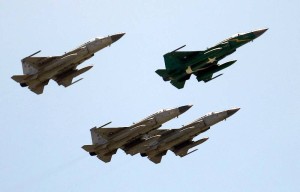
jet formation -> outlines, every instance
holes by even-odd
[[[213,78],[213,74],[226,68],[230,66],[236,62],[236,60],[229,61],[223,64],[218,64],[218,62],[227,56],[235,52],[236,49],[260,36],[268,30],[265,28],[246,33],[241,33],[234,35],[230,38],[226,39],[212,47],[204,51],[177,51],[182,48],[186,46],[185,45],[175,50],[164,55],[164,60],[166,69],[160,69],[156,70],[156,73],[163,78],[164,81],[170,81],[171,84],[177,88],[180,89],[184,87],[186,80],[190,79],[191,75],[194,74],[199,82],[202,81],[207,82],[212,80],[224,74],[220,74],[214,77]]]
[[[106,163],[110,162],[113,155],[120,149],[132,156],[138,154],[157,164],[161,162],[162,158],[168,151],[172,151],[176,156],[184,157],[196,151],[197,149],[190,151],[193,148],[205,142],[209,138],[194,139],[200,134],[210,129],[210,127],[226,119],[236,113],[241,108],[234,108],[218,112],[211,112],[180,128],[166,129],[158,129],[165,123],[181,115],[191,108],[192,104],[174,108],[161,110],[129,126],[123,127],[106,127],[110,122],[104,125],[90,129],[91,132],[92,144],[81,147],[92,156],[97,156],[97,158]],[[37,94],[42,94],[45,87],[51,79],[57,82],[57,84],[67,87],[83,79],[72,80],[93,67],[87,66],[77,70],[77,66],[95,55],[95,53],[119,40],[126,33],[119,33],[102,38],[97,37],[66,53],[60,56],[39,57],[33,56],[41,52],[38,51],[22,59],[23,75],[15,75],[10,77],[23,87],[27,87],[33,92]],[[223,64],[219,64],[218,62],[236,51],[236,49],[260,36],[267,31],[267,28],[244,33],[240,33],[222,41],[214,46],[203,51],[177,51],[186,45],[164,55],[165,69],[160,69],[156,70],[157,74],[162,77],[164,81],[168,81],[177,88],[180,89],[184,87],[186,81],[194,74],[198,81],[208,82],[222,75],[222,74],[213,77],[214,73],[222,70],[234,64],[237,60],[229,61]]]
[[[47,85],[50,79],[56,81],[58,85],[62,85],[65,87],[67,87],[83,79],[82,78],[73,82],[73,78],[74,78],[87,71],[94,66],[87,66],[78,70],[77,67],[78,65],[94,56],[95,53],[119,40],[125,33],[120,33],[102,38],[98,37],[91,40],[81,45],[75,49],[60,56],[38,57],[32,57],[41,51],[39,51],[21,60],[23,69],[23,75],[15,75],[11,77],[14,80],[19,83],[20,83],[21,87],[28,87],[33,92],[37,94],[43,94],[44,86]]]
[[[107,163],[111,161],[112,156],[116,153],[118,149],[122,149],[126,154],[135,155],[139,153],[142,157],[148,157],[149,160],[157,164],[161,162],[162,157],[167,154],[167,150],[171,150],[177,156],[183,157],[197,150],[197,149],[189,152],[190,149],[206,141],[209,138],[204,138],[194,141],[192,140],[200,134],[210,129],[211,126],[229,117],[238,111],[240,108],[235,108],[218,112],[212,112],[178,129],[158,129],[166,122],[182,114],[192,107],[192,104],[170,109],[163,109],[136,123],[128,127],[104,128],[108,123],[100,127],[95,127],[91,129],[92,145],[85,145],[81,147],[92,156],[96,156],[102,161]]]

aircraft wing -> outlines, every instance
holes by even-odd
[[[182,157],[187,155],[190,148],[187,148],[179,151],[178,148],[182,147],[180,146],[183,145],[188,145],[194,143],[192,142],[193,138],[191,139],[189,139],[182,142],[183,143],[173,147],[170,149],[173,153],[174,152],[175,155],[180,155],[178,156]]]
[[[44,89],[44,85],[45,86],[48,84],[49,80],[46,80],[46,81],[36,86],[31,86],[29,83],[28,87],[31,91],[37,94],[42,94]]]
[[[207,82],[211,80],[212,80],[213,76],[213,74],[207,75],[203,78],[203,76],[201,75],[197,75],[195,74],[197,78],[198,81],[202,81]]]
[[[44,89],[44,88],[43,84],[42,86],[34,87],[30,87],[29,85],[29,89],[33,92],[37,94],[42,94]]]
[[[184,87],[186,80],[180,81],[175,80],[171,80],[171,82],[170,83],[178,89],[182,89]]]
[[[67,87],[73,84],[73,82],[72,82],[74,77],[68,74],[70,74],[74,73],[78,70],[74,69],[71,69],[67,71],[62,74],[61,74],[58,76],[52,78],[53,80],[57,82],[58,85],[64,85],[62,86]]]
[[[117,151],[117,149],[114,150],[110,152],[112,153],[110,153],[105,155],[101,155],[99,154],[98,153],[97,158],[106,163],[110,162],[112,157],[112,155],[114,155]]]
[[[61,56],[52,56],[48,57],[27,57],[22,60],[22,63],[25,63],[35,68],[35,69],[39,69],[43,67],[45,63],[51,62],[52,61],[60,57]]]
[[[155,155],[154,155],[150,156],[152,155],[148,156],[148,158],[149,160],[156,164],[160,163],[163,156],[166,155],[167,151],[163,151],[162,153]]]
[[[94,66],[88,66],[80,69],[76,69],[76,67],[71,68],[68,70],[62,73],[57,76],[53,77],[52,79],[57,82],[58,85],[64,85],[62,86],[67,87],[81,80],[82,80],[82,78],[73,82],[72,82],[74,78],[84,73],[93,67]]]

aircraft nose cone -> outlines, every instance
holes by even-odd
[[[113,42],[115,42],[120,39],[124,34],[125,36],[125,33],[120,33],[118,34],[112,35],[111,38]]]
[[[227,113],[228,117],[232,116],[234,114],[239,110],[241,109],[239,108],[232,108],[234,109],[227,110]]]
[[[254,31],[253,32],[255,36],[255,38],[259,37],[260,36],[268,30],[268,28],[264,28],[266,29],[262,29]]]
[[[180,113],[181,114],[185,112],[190,109],[193,105],[184,105],[186,106],[182,106],[178,108]]]

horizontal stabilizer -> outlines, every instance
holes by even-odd
[[[104,162],[107,163],[111,161],[112,155],[97,155],[98,159],[99,159]]]
[[[27,78],[31,76],[29,75],[15,75],[11,77],[12,79],[19,83],[24,83]]]
[[[168,78],[168,74],[167,70],[163,69],[159,69],[155,71],[158,75],[162,77],[164,81],[168,81],[169,79]]]
[[[163,156],[167,154],[168,150],[164,150],[166,151],[163,151],[158,154],[152,154],[146,153],[146,156],[148,156],[148,159],[156,164],[160,163]],[[142,156],[142,153],[141,154]]]
[[[40,95],[41,94],[45,91],[44,90],[45,85],[48,85],[49,81],[50,80],[46,80],[46,81],[42,83],[37,85],[38,86],[34,86],[34,87],[29,84],[28,88],[33,92],[36,94]]]
[[[40,85],[36,87],[30,87],[29,85],[29,89],[33,92],[39,95],[40,94],[42,94],[44,89],[44,85]]]
[[[95,146],[93,145],[85,145],[81,147],[83,148],[83,149],[88,152],[95,152]]]
[[[179,89],[182,89],[183,88],[185,84],[185,79],[184,81],[180,81],[172,80],[170,83],[174,86]]]
[[[107,154],[102,155],[100,154],[97,155],[98,159],[102,160],[103,162],[107,163],[111,161],[112,155],[116,154],[116,153],[118,149],[113,149],[115,150],[112,150]]]

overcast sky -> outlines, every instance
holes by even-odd
[[[300,171],[300,127],[300,90],[300,62],[299,46],[300,38],[299,12],[300,0],[285,1],[281,0],[246,0],[242,1],[192,0],[188,1],[172,0],[127,1],[115,0],[87,1],[73,0],[1,1],[0,12],[1,55],[0,60],[1,97],[0,122],[1,127],[0,152],[0,191],[19,192],[114,191],[221,191],[227,192],[280,191],[299,192]],[[90,128],[112,121],[111,127],[127,126],[163,108],[177,107],[186,104],[194,104],[192,108],[180,117],[164,125],[163,128],[176,128],[188,123],[208,112],[223,110],[234,107],[241,107],[240,111],[228,119],[214,126],[196,138],[209,137],[208,141],[197,147],[198,151],[182,159],[169,152],[162,160],[162,163],[157,165],[138,155],[132,157],[119,150],[110,163],[106,164],[82,150],[81,145],[91,144]],[[51,81],[42,95],[36,95],[11,79],[12,75],[22,74],[21,59],[37,51],[42,50],[37,56],[51,56],[60,55],[95,37],[111,35],[120,32],[126,32],[125,36],[111,46],[104,49],[80,66],[95,65],[92,69],[80,76],[85,79],[67,89]],[[245,32],[266,27],[270,29],[252,43],[247,44],[222,61],[238,60],[235,64],[223,71],[224,75],[208,83],[198,83],[194,77],[187,81],[185,88],[179,91],[169,83],[162,80],[154,71],[164,67],[163,55],[183,45],[187,45],[183,50],[203,50],[238,32]]]

